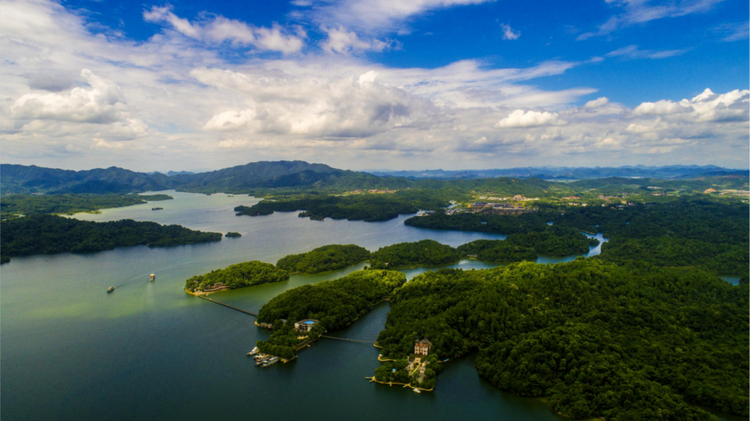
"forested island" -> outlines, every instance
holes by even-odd
[[[289,273],[285,270],[278,268],[271,264],[258,261],[250,261],[237,264],[231,265],[224,269],[216,270],[210,272],[206,274],[194,276],[187,280],[185,286],[185,290],[192,293],[203,293],[214,292],[226,289],[233,289],[269,283],[287,281],[289,278]]]
[[[458,261],[461,256],[456,249],[433,240],[421,240],[421,241],[409,243],[400,243],[389,246],[383,247],[371,254],[370,259],[371,267],[377,269],[394,268],[415,265],[420,265],[433,266],[454,263]]]
[[[266,199],[251,206],[239,206],[234,209],[238,216],[246,215],[253,216],[269,215],[275,212],[291,212],[304,210],[298,215],[302,217],[308,217],[313,220],[322,220],[328,217],[333,219],[360,220],[368,222],[386,221],[395,218],[400,214],[410,214],[415,213],[421,209],[431,209],[449,206],[446,192],[436,192],[410,191],[406,190],[382,194],[356,194],[343,196],[335,195],[304,195]]]
[[[74,253],[89,253],[129,246],[144,245],[151,247],[164,247],[219,241],[223,235],[219,233],[195,231],[178,225],[161,225],[154,222],[138,222],[131,220],[124,220],[109,222],[91,222],[51,215],[33,215],[5,221],[0,226],[0,238],[3,260],[15,256],[23,256],[69,252]]]
[[[598,240],[589,238],[575,229],[545,225],[542,231],[510,235],[504,240],[477,240],[455,248],[430,240],[408,243],[400,243],[381,248],[370,255],[370,264],[372,268],[394,268],[410,266],[435,266],[456,263],[462,258],[469,257],[492,263],[505,263],[526,261],[536,261],[538,256],[559,257],[587,254],[590,248],[598,244]]]
[[[272,325],[274,330],[268,341],[258,341],[257,345],[261,352],[291,359],[296,355],[298,344],[303,341],[314,340],[326,331],[338,330],[347,326],[359,317],[370,310],[377,304],[392,295],[394,291],[406,283],[406,276],[400,272],[381,270],[363,270],[335,280],[300,286],[287,291],[274,298],[262,307],[258,314],[258,323],[262,325]],[[316,321],[308,332],[301,332],[293,327],[294,323],[305,319]]]
[[[327,245],[312,250],[305,253],[289,255],[281,259],[277,262],[277,266],[292,273],[298,273],[313,274],[326,271],[341,269],[364,261],[368,259],[370,255],[369,251],[362,247],[354,245]]]
[[[66,194],[44,195],[20,195],[16,194],[3,196],[0,202],[0,208],[3,219],[16,217],[20,215],[45,214],[69,214],[96,211],[100,209],[122,207],[146,203],[150,201],[160,201],[173,199],[172,197],[164,194],[148,195],[138,195],[130,194],[126,195],[112,194],[99,195],[93,194]]]
[[[410,380],[403,369],[418,339],[427,338],[431,343],[430,355],[435,361],[460,357],[478,349],[477,368],[480,375],[499,387],[522,395],[547,397],[554,411],[575,418],[603,417],[609,420],[641,419],[686,420],[716,420],[715,416],[691,404],[698,404],[741,415],[748,415],[747,379],[748,375],[748,286],[733,286],[702,270],[664,269],[646,264],[621,266],[595,259],[579,259],[571,263],[551,265],[523,263],[488,270],[466,271],[445,269],[420,275],[394,292],[385,330],[377,337],[384,359],[395,359],[376,371],[376,377],[386,381]],[[435,375],[440,365],[430,365]]]

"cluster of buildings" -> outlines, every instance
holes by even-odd
[[[362,194],[366,193],[375,194],[381,194],[394,193],[400,190],[377,189],[373,189],[365,190],[358,189],[351,192],[349,193],[351,194]]]
[[[518,206],[508,203],[480,202],[475,202],[469,205],[469,210],[476,212],[486,212],[490,213],[514,215],[531,212],[535,210],[526,207]]]

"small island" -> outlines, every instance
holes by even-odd
[[[194,295],[203,295],[220,291],[270,283],[286,281],[289,279],[289,272],[278,268],[272,264],[258,261],[250,261],[229,266],[225,269],[215,270],[206,274],[194,276],[187,280],[185,286],[186,291]]]
[[[378,304],[389,297],[399,288],[406,283],[406,276],[400,272],[381,270],[363,270],[335,280],[300,286],[287,291],[274,298],[262,307],[258,314],[257,323],[260,327],[273,328],[273,333],[267,341],[259,340],[256,345],[263,354],[277,356],[287,360],[294,359],[299,351],[326,332],[344,328]]]
[[[230,238],[237,238],[241,237],[241,234],[237,232],[227,232],[225,235],[225,237]]]
[[[393,268],[417,265],[435,266],[449,264],[457,262],[461,257],[458,251],[449,245],[445,245],[433,240],[421,240],[421,241],[409,243],[400,243],[389,246],[383,247],[371,254],[370,259],[371,267],[376,269]]]
[[[328,245],[314,249],[309,252],[305,253],[289,255],[281,259],[277,262],[277,266],[292,273],[296,273],[313,274],[326,271],[341,269],[367,260],[371,253],[365,248],[355,245]]]

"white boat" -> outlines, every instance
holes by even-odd
[[[247,356],[251,356],[256,355],[259,351],[258,347],[254,347],[251,351],[247,353]]]
[[[413,391],[416,393],[420,393],[422,392],[418,389],[414,388]]]
[[[267,367],[276,363],[280,360],[279,359],[278,357],[273,357],[271,358],[262,364],[263,367]]]

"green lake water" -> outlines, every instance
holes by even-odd
[[[260,369],[246,355],[258,339],[266,338],[269,332],[257,328],[252,317],[188,295],[181,289],[188,277],[247,260],[274,262],[285,255],[303,252],[325,244],[357,244],[372,250],[395,243],[429,238],[455,246],[480,238],[504,238],[486,234],[423,230],[402,225],[407,216],[380,223],[333,221],[315,222],[286,212],[262,217],[236,217],[232,209],[239,204],[249,205],[258,201],[252,197],[168,192],[175,200],[107,210],[100,214],[80,214],[76,218],[101,221],[129,218],[183,226],[206,231],[239,231],[243,237],[209,244],[161,248],[133,247],[87,255],[66,254],[15,258],[1,270],[0,307],[2,357],[0,402],[3,420],[230,420],[303,418],[307,420],[407,420],[419,416],[437,420],[477,419],[534,420],[560,420],[541,399],[524,398],[502,391],[478,378],[471,356],[447,364],[434,393],[417,394],[401,388],[372,384],[365,380],[376,369],[378,350],[371,345],[322,339],[301,353],[297,361]],[[364,266],[316,275],[295,275],[288,281],[215,294],[212,298],[253,312],[279,293],[299,285],[337,278]],[[383,328],[389,306],[385,302],[347,328],[332,335],[373,341]],[[466,259],[451,267],[486,268],[492,265]],[[404,270],[409,278],[430,269],[416,268]],[[109,285],[118,287],[111,295],[104,292]],[[157,275],[156,282],[148,282],[149,272]],[[164,207],[162,211],[151,211],[152,206]]]

